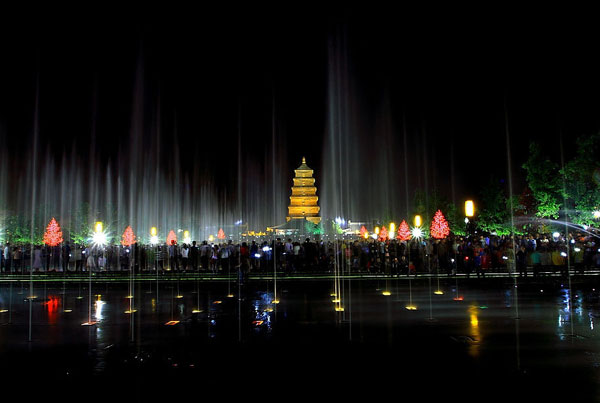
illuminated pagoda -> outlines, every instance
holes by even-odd
[[[317,203],[318,201],[317,190],[315,186],[315,180],[313,177],[313,170],[306,165],[305,157],[302,157],[302,163],[295,171],[295,176],[293,180],[292,194],[290,197],[290,204],[288,208],[288,214],[287,221],[299,219],[305,219],[317,225],[321,222],[321,217],[319,216],[320,208]]]

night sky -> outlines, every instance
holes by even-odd
[[[143,102],[143,121],[149,127],[161,109],[161,144],[166,156],[178,144],[183,172],[199,167],[211,171],[224,185],[238,171],[228,168],[228,158],[237,159],[237,138],[241,134],[244,159],[261,161],[269,150],[275,120],[277,136],[283,138],[289,166],[280,167],[290,172],[305,154],[317,172],[324,162],[323,146],[328,120],[328,51],[332,43],[343,43],[348,62],[347,77],[352,86],[353,104],[357,105],[364,134],[369,137],[373,148],[378,148],[378,122],[383,115],[400,145],[405,117],[412,165],[420,169],[423,163],[416,155],[426,155],[430,183],[449,195],[450,150],[454,149],[454,178],[459,196],[477,195],[481,186],[491,177],[506,178],[505,104],[509,119],[516,190],[522,189],[524,173],[520,166],[525,161],[529,140],[541,141],[549,154],[559,159],[558,136],[563,133],[568,158],[578,135],[595,133],[600,128],[598,89],[597,36],[586,22],[558,20],[535,14],[511,16],[482,12],[476,20],[455,9],[452,14],[419,10],[393,11],[375,7],[346,8],[332,5],[313,8],[306,5],[295,8],[248,7],[232,9],[216,6],[197,11],[152,9],[133,12],[100,11],[73,18],[58,9],[49,14],[3,16],[0,73],[0,143],[17,165],[24,162],[31,142],[36,89],[39,93],[40,147],[57,156],[75,146],[84,158],[91,148],[103,160],[114,159],[131,137],[134,93]],[[155,135],[151,130],[141,130],[142,140]],[[415,151],[426,144],[425,154]],[[368,170],[370,161],[360,161]]]

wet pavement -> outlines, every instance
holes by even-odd
[[[90,400],[147,401],[164,398],[206,398],[214,393],[228,399],[241,391],[248,400],[282,399],[290,396],[346,399],[365,392],[372,398],[408,398],[413,394],[450,401],[479,401],[493,397],[554,400],[582,398],[597,402],[600,389],[600,337],[596,328],[600,319],[600,281],[592,276],[571,281],[571,292],[565,279],[557,278],[514,280],[509,278],[477,279],[427,279],[341,280],[336,291],[333,279],[276,281],[278,304],[274,304],[274,281],[251,281],[241,287],[234,281],[209,282],[189,281],[92,282],[90,298],[89,282],[33,282],[33,300],[29,301],[31,283],[0,282],[0,377],[5,385],[20,385],[23,399],[33,394],[55,401]]]

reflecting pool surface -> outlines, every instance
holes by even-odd
[[[512,279],[405,279],[378,280],[343,280],[337,284],[329,279],[277,281],[277,296],[273,281],[252,281],[240,286],[237,282],[169,281],[104,282],[98,279],[90,282],[26,282],[6,281],[0,282],[0,372],[4,381],[39,386],[25,391],[63,401],[113,398],[148,401],[160,396],[201,397],[213,389],[229,399],[238,389],[253,399],[279,399],[302,396],[349,398],[358,392],[371,394],[372,398],[408,398],[414,391],[424,398],[436,397],[451,401],[475,401],[493,397],[562,399],[581,398],[598,401],[600,381],[600,338],[597,328],[600,315],[600,287],[594,277],[571,282],[572,292],[562,278],[520,280],[518,284]]]

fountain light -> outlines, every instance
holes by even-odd
[[[131,310],[127,310],[123,312],[126,314],[132,314],[138,311],[134,309]]]
[[[9,311],[6,309],[0,309],[0,313],[5,313]]]
[[[364,239],[368,239],[369,235],[368,231],[365,231],[363,237],[364,235]]]
[[[200,309],[195,309],[191,311],[193,312],[191,313],[201,313],[204,311]]]
[[[72,312],[72,309],[64,309],[63,311],[64,313],[68,313]]]
[[[214,301],[213,304],[220,304],[223,302],[219,300],[216,301]]]
[[[271,301],[271,304],[275,304],[275,305],[280,303],[280,301],[276,299],[275,299]]]
[[[335,308],[336,312],[343,312],[344,310],[344,308],[342,307],[337,307]]]
[[[391,296],[391,292],[389,291],[383,291],[382,294],[384,296]]]
[[[377,225],[374,229],[375,234],[378,235],[380,231],[380,229]]]
[[[264,309],[264,313],[265,312],[269,313],[274,311],[273,308],[269,308],[271,307]]]
[[[178,295],[174,297],[177,299],[182,299],[183,297],[183,295]]]
[[[228,293],[227,298],[233,298],[234,296],[234,294],[229,294]]]
[[[128,299],[132,299],[135,297],[133,295],[129,295],[124,298]]]
[[[456,301],[463,301],[464,299],[464,297],[462,296],[456,296],[458,297],[454,297],[453,300]]]
[[[339,299],[336,299],[332,300],[332,303],[339,303],[342,301]]]
[[[391,222],[389,225],[390,234],[395,234],[395,231],[396,227],[394,222]]]
[[[439,290],[434,291],[434,294],[437,295],[443,295],[444,293],[444,292],[438,289]]]
[[[412,311],[413,311],[417,310],[417,307],[413,305],[409,305],[405,306],[405,309]]]
[[[169,326],[173,326],[178,324],[179,322],[180,324],[180,321],[172,320],[165,323],[165,325]]]
[[[190,232],[187,230],[184,231],[183,242],[190,245],[191,241]]]

